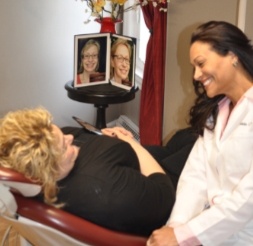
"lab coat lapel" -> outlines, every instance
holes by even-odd
[[[247,114],[249,109],[249,102],[248,100],[244,98],[241,103],[237,104],[231,113],[228,120],[222,136],[221,137],[221,141],[223,141],[232,133],[234,129],[238,127],[239,125],[243,120]]]
[[[229,108],[230,100],[228,98],[224,98],[219,104],[219,113],[217,117],[217,120],[214,132],[215,134],[215,141],[218,148],[222,137],[224,129],[224,125],[227,120],[229,116]]]

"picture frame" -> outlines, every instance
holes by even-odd
[[[112,34],[110,38],[110,43],[111,41],[110,48],[110,81],[112,85],[120,87],[124,89],[130,90],[131,88],[135,86],[135,79],[136,57],[136,38],[114,34]],[[125,63],[129,63],[128,65]]]
[[[99,33],[95,34],[90,34],[74,35],[74,87],[78,88],[83,87],[109,83],[115,86],[128,90],[135,86],[135,77],[136,55],[136,38],[120,35],[108,33]]]
[[[94,34],[90,35],[75,35],[74,38],[74,87],[92,86],[93,85],[108,83],[110,66],[109,65],[110,58],[108,52],[109,47],[110,49],[110,44],[108,35],[104,34]],[[84,57],[84,52],[91,47],[92,49],[91,53],[88,53],[88,56]],[[85,68],[88,72],[88,75],[86,77],[86,73]]]

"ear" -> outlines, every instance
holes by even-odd
[[[111,56],[111,67],[115,68],[113,67],[115,67],[114,60]]]
[[[237,56],[234,52],[230,51],[228,53],[228,57],[229,55],[234,62],[233,58],[234,59],[237,61],[238,61],[238,57]]]
[[[231,58],[231,62],[234,67],[236,67],[238,64],[238,60],[239,60],[237,55],[235,54],[231,51],[229,51],[228,54],[228,56],[232,57]]]

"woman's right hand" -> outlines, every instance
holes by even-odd
[[[153,231],[146,244],[146,246],[177,246],[179,245],[175,236],[173,228],[167,226],[163,226],[163,227],[157,230]]]

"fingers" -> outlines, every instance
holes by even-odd
[[[114,130],[118,131],[127,136],[133,137],[133,134],[129,131],[122,127],[115,127],[112,129],[116,129]]]
[[[111,137],[116,137],[116,135],[113,129],[114,128],[105,128],[101,130],[103,134]]]
[[[113,137],[117,137],[118,136],[119,138],[120,134],[122,137],[122,135],[127,136],[133,138],[133,136],[131,132],[121,127],[114,127],[112,128],[105,128],[101,130],[103,134],[109,136]]]
[[[120,133],[126,136],[128,136],[133,137],[132,133],[124,128],[122,127],[114,127],[112,128],[107,128],[105,129],[110,129],[110,131],[116,133],[114,134],[119,133]]]
[[[163,226],[163,227],[157,230],[153,231],[153,232],[146,243],[146,246],[177,246],[179,245],[175,236],[173,228],[167,226]]]
[[[146,243],[146,246],[151,246],[151,242],[150,238],[149,238]]]
[[[153,244],[151,243],[154,243],[153,234],[155,233],[153,232],[148,239],[146,243],[146,246],[152,246]]]

